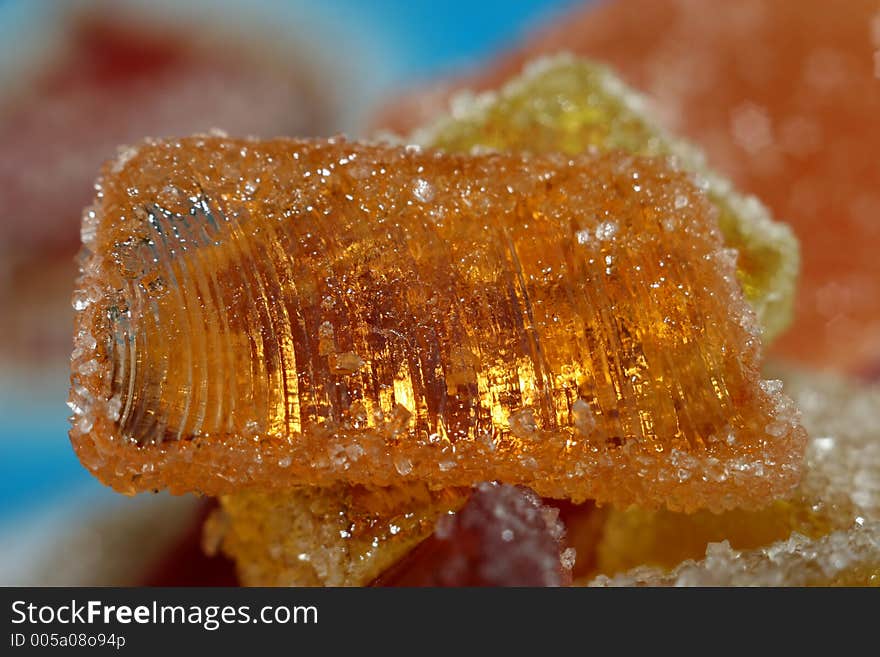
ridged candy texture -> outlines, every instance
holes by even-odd
[[[472,485],[487,479],[528,486],[544,496],[683,509],[755,506],[789,490],[798,480],[805,435],[779,383],[760,381],[758,328],[735,277],[735,254],[724,248],[712,207],[690,180],[666,161],[615,154],[581,156],[462,155],[330,141],[257,141],[197,137],[148,143],[126,152],[104,170],[95,205],[85,214],[70,403],[74,413],[71,439],[83,463],[103,481],[126,493],[162,488],[219,495],[244,488],[276,489],[339,482],[385,486],[420,480],[435,488]]]

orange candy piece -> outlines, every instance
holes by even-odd
[[[464,156],[339,141],[252,141],[208,137],[145,143],[105,169],[93,211],[86,216],[70,403],[75,415],[71,438],[83,463],[103,481],[126,493],[156,489],[224,494],[246,488],[276,489],[341,482],[383,487],[419,481],[438,489],[495,480],[528,486],[547,497],[686,509],[758,506],[796,485],[806,435],[779,383],[762,381],[756,323],[736,281],[734,255],[724,248],[711,207],[688,177],[661,160],[613,154],[577,157],[504,155]]]

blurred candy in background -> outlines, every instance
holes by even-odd
[[[579,3],[557,0],[472,3],[456,0],[447,3],[338,0],[323,3],[258,1],[217,3],[127,2],[52,3],[0,0],[0,309],[0,462],[0,583],[170,583],[161,570],[163,547],[176,542],[178,569],[199,561],[195,517],[204,510],[194,499],[159,496],[127,499],[106,491],[79,466],[66,438],[66,409],[71,323],[70,300],[81,210],[90,200],[97,167],[121,145],[143,138],[221,129],[231,134],[324,136],[341,130],[358,137],[385,130],[405,134],[449,108],[450,98],[463,89],[493,90],[537,56],[566,50],[605,61],[634,87],[648,94],[662,122],[704,148],[710,163],[792,225],[802,245],[802,274],[793,326],[772,348],[775,357],[876,381],[880,376],[880,160],[880,5],[877,0],[717,0],[613,0]],[[221,565],[182,577],[192,583],[229,582],[232,575]]]
[[[96,1],[66,2],[0,1],[0,309],[0,461],[5,465],[0,484],[0,583],[124,583],[149,575],[131,572],[130,545],[138,545],[136,561],[147,567],[167,542],[191,528],[198,505],[191,498],[122,498],[103,488],[79,465],[66,437],[72,314],[70,298],[75,275],[81,212],[94,196],[93,184],[100,165],[121,147],[145,138],[222,130],[230,134],[256,136],[358,134],[380,98],[419,80],[475,63],[525,33],[537,19],[567,3],[557,0],[484,3],[476,7],[464,2],[437,3],[339,0],[322,3],[251,0],[247,2]]]

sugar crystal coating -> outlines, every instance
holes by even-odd
[[[266,493],[244,491],[221,496],[222,510],[205,524],[205,546],[211,554],[221,550],[236,562],[240,583],[250,586],[310,586],[314,585],[363,586],[375,581],[387,586],[424,580],[426,570],[460,548],[473,553],[480,548],[476,537],[467,532],[457,535],[471,544],[466,548],[453,539],[444,549],[422,549],[419,555],[408,556],[413,549],[432,534],[439,518],[461,507],[471,496],[472,489],[428,490],[423,484],[377,489],[341,484],[328,487],[304,487]],[[564,569],[540,570],[553,581],[595,573],[595,551],[604,515],[591,503],[576,505],[558,500],[545,501],[541,512],[554,534],[553,563],[564,557]],[[518,543],[498,557],[510,563],[517,553],[529,552],[527,544]],[[510,584],[510,571],[498,569],[498,584]],[[500,492],[512,487],[495,487],[492,498],[507,499],[513,494]]]
[[[451,100],[452,112],[425,129],[417,130],[410,138],[416,142],[450,151],[467,152],[474,149],[518,150],[575,154],[594,148],[602,150],[619,149],[642,155],[676,155],[687,169],[697,172],[703,178],[709,197],[719,210],[719,224],[727,244],[739,252],[737,273],[749,301],[755,309],[763,326],[765,343],[781,332],[790,323],[799,259],[797,242],[787,225],[775,221],[757,198],[740,195],[730,182],[710,169],[696,148],[667,134],[651,117],[645,100],[602,65],[588,60],[560,55],[531,62],[521,75],[512,79],[496,92],[489,91],[477,96],[462,91]],[[687,197],[683,196],[676,202],[687,203]]]
[[[367,584],[379,576],[433,532],[437,516],[461,507],[469,491],[450,489],[433,492],[419,484],[386,489],[371,489],[341,484],[326,488],[304,487],[270,493],[242,492],[221,497],[222,510],[205,525],[205,539],[213,551],[220,549],[235,560],[240,582],[248,586],[357,586]]]
[[[871,522],[848,531],[836,531],[815,541],[795,532],[790,538],[767,547],[744,551],[733,550],[727,541],[711,544],[707,547],[705,559],[699,561],[687,560],[669,572],[649,567],[639,567],[615,577],[600,576],[591,582],[592,586],[851,586],[880,586],[880,522]]]
[[[106,483],[128,493],[159,488],[221,494],[249,487],[278,489],[340,482],[386,486],[419,481],[438,489],[495,480],[530,486],[542,496],[684,509],[758,506],[796,484],[805,435],[779,382],[760,381],[758,328],[735,278],[733,255],[724,247],[710,206],[688,176],[661,160],[615,154],[577,156],[461,155],[333,141],[257,141],[199,137],[145,143],[106,167],[93,211],[86,214],[86,240],[74,303],[78,309],[70,404],[74,412],[71,438],[83,463]]]
[[[632,509],[609,511],[599,549],[599,571],[606,574],[596,582],[616,584],[779,585],[835,584],[852,585],[880,585],[880,389],[811,373],[783,372],[783,378],[803,413],[803,423],[810,432],[803,479],[790,496],[758,511],[731,511],[716,515],[700,512],[690,515]]]
[[[530,490],[503,484],[484,483],[477,486],[467,502],[458,512],[442,515],[437,522],[434,533],[379,579],[375,584],[387,586],[557,586],[570,584],[574,554],[563,547],[565,530],[558,518],[558,511],[542,504],[540,498]]]

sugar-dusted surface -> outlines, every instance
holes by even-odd
[[[221,497],[222,510],[210,519],[205,528],[205,545],[212,551],[220,549],[235,560],[241,584],[251,586],[356,586],[368,584],[405,555],[417,544],[433,532],[437,517],[462,505],[469,491],[452,489],[431,493],[425,485],[413,485],[388,489],[369,489],[359,486],[338,485],[327,488],[304,487],[269,493],[243,492]]]
[[[502,484],[483,483],[476,487],[466,503],[458,512],[442,515],[437,522],[435,532],[374,583],[385,586],[436,586],[449,587],[472,586],[557,586],[570,584],[575,555],[573,550],[564,548],[565,528],[558,518],[558,510],[544,505],[536,494],[528,489]]]
[[[756,506],[788,491],[797,482],[804,440],[795,409],[776,382],[760,381],[758,328],[736,282],[733,255],[724,248],[711,207],[687,177],[663,161],[612,154],[578,157],[507,155],[464,156],[335,141],[246,141],[206,137],[144,144],[105,169],[95,206],[84,216],[82,270],[73,301],[78,310],[70,403],[74,413],[71,439],[83,463],[103,481],[126,493],[159,488],[220,494],[242,489],[347,483],[387,486],[420,480],[435,488],[475,484],[490,479],[530,486],[543,496],[684,509]]]
[[[221,497],[222,510],[212,516],[204,527],[203,546],[212,557],[220,550],[235,561],[240,583],[251,586],[297,586],[428,585],[437,567],[453,561],[462,567],[457,573],[447,572],[441,577],[443,585],[453,585],[452,576],[458,574],[458,584],[472,583],[556,585],[595,571],[595,552],[605,515],[592,504],[578,505],[551,499],[539,504],[528,490],[506,486],[479,486],[479,496],[467,512],[469,528],[463,531],[461,517],[444,520],[455,529],[445,533],[442,546],[433,541],[424,547],[416,547],[433,535],[438,519],[456,510],[471,497],[472,489],[459,488],[430,491],[424,484],[379,489],[341,484],[328,487],[302,487],[268,493],[242,492]],[[490,553],[499,561],[490,565]]]
[[[757,512],[732,511],[717,515],[702,512],[690,515],[632,510],[610,512],[599,549],[599,570],[608,574],[635,567],[624,574],[596,580],[600,583],[801,585],[806,584],[880,584],[880,388],[869,388],[828,377],[787,371],[782,376],[803,413],[803,423],[810,432],[803,480],[791,496]],[[665,569],[678,565],[671,573]]]
[[[477,96],[463,92],[451,99],[451,114],[434,121],[430,128],[415,131],[410,139],[418,143],[458,152],[485,149],[576,154],[595,148],[602,150],[619,149],[642,155],[676,155],[684,167],[700,174],[710,198],[719,210],[719,222],[726,244],[739,252],[737,273],[749,301],[755,309],[764,330],[765,344],[790,323],[799,259],[797,242],[787,225],[775,222],[758,198],[740,195],[729,181],[707,167],[701,153],[694,147],[667,134],[651,116],[645,100],[599,63],[566,55],[534,61],[496,92],[490,91]]]
[[[880,522],[871,522],[847,531],[837,531],[815,540],[796,533],[786,540],[775,543],[768,547],[745,551],[733,550],[727,541],[709,544],[704,560],[699,561],[687,560],[668,573],[658,568],[640,567],[611,578],[600,576],[590,583],[594,586],[880,586]]]

